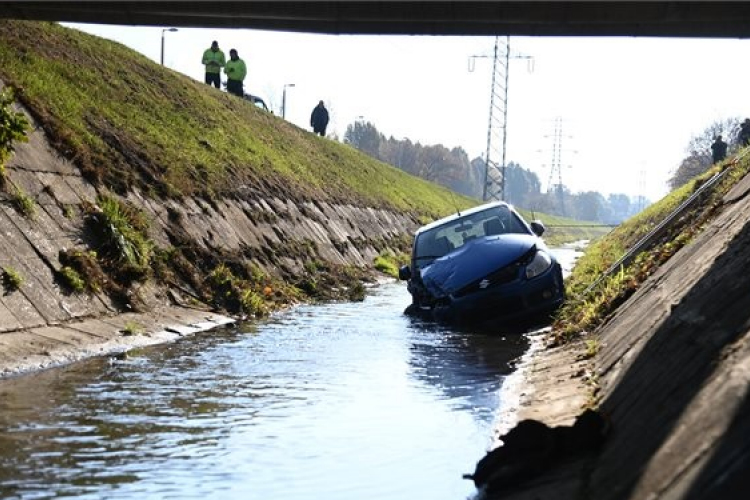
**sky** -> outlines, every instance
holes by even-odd
[[[512,37],[509,69],[506,162],[515,162],[537,174],[546,190],[553,157],[555,120],[561,122],[560,171],[563,184],[572,192],[596,191],[606,195],[620,193],[656,201],[668,192],[667,181],[686,154],[689,141],[719,119],[750,117],[746,61],[750,51],[750,40],[622,37]],[[164,66],[203,82],[202,53],[215,39],[227,56],[234,47],[249,68],[244,91],[261,96],[278,116],[286,85],[286,120],[309,130],[310,112],[323,99],[331,116],[327,134],[342,139],[347,126],[360,119],[370,122],[384,135],[429,145],[464,148],[470,159],[485,155],[488,130],[494,37],[329,35],[238,29],[179,28],[178,32],[163,32],[161,27],[108,26],[64,23],[71,27],[121,43],[160,63],[162,33],[164,37]]]

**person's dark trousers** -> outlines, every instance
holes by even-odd
[[[212,73],[206,72],[205,75],[205,83],[210,85],[213,84],[218,90],[220,87],[220,74],[218,73]]]
[[[325,136],[326,129],[324,128],[314,128],[314,132],[315,134],[319,134],[321,136]]]
[[[242,81],[227,79],[227,92],[231,93],[240,97],[243,97],[244,92],[243,91],[243,85]]]

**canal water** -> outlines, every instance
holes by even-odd
[[[418,498],[461,500],[473,496],[473,485],[460,476],[471,471],[492,442],[493,424],[503,407],[500,389],[514,362],[528,346],[525,336],[458,331],[408,318],[401,314],[410,300],[403,284],[392,283],[375,286],[364,302],[301,306],[265,321],[204,333],[169,345],[141,350],[122,360],[98,359],[15,379],[0,381],[0,498],[36,499],[66,497],[89,499],[242,499],[411,500]]]

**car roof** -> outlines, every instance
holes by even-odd
[[[470,208],[445,217],[423,226],[416,231],[415,236],[423,232],[445,224],[472,214],[486,210],[493,207],[502,206],[507,207],[513,211],[513,207],[508,203],[501,201],[496,201],[494,202],[487,203]]]

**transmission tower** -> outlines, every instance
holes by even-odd
[[[485,159],[485,178],[483,190],[483,200],[506,200],[505,183],[507,128],[509,62],[511,57],[527,59],[532,60],[531,56],[516,55],[511,56],[510,49],[510,36],[503,37],[496,36],[494,44],[492,78],[491,82],[489,115]],[[470,56],[469,71],[473,71],[473,59],[487,56]]]
[[[550,167],[550,172],[547,187],[547,193],[556,195],[559,205],[560,214],[565,216],[564,197],[564,185],[562,179],[562,141],[563,137],[562,126],[562,117],[556,117],[554,121],[552,155]]]

